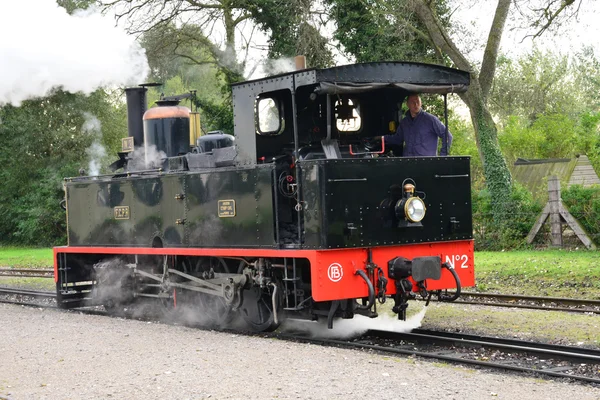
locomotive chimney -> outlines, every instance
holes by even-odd
[[[146,97],[147,87],[134,87],[125,89],[127,104],[128,126],[128,135],[133,138],[135,148],[136,147],[142,146],[144,142],[143,121],[143,116],[147,109],[147,101]]]

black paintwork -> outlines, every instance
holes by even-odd
[[[144,141],[146,146],[155,146],[157,151],[166,153],[166,157],[173,157],[182,154],[186,154],[189,150],[189,118],[162,118],[160,119],[150,119],[144,121]]]
[[[304,161],[302,179],[304,191],[305,243],[308,247],[327,248],[342,248],[457,240],[472,238],[471,203],[469,157],[428,157],[424,158],[389,158]],[[413,179],[418,196],[423,198],[427,208],[426,216],[421,222],[422,226],[398,227],[398,221],[386,204],[395,204],[402,196],[402,184],[408,179]]]
[[[110,180],[89,180],[66,183],[68,207],[69,245],[74,246],[150,246],[158,238],[162,246],[183,247],[274,247],[274,230],[272,192],[272,164],[249,169],[222,168],[209,170],[153,176],[135,176]],[[234,199],[236,203],[236,217],[223,218],[218,216],[218,200]],[[115,219],[114,209],[118,206],[128,206],[130,210],[130,219]]]

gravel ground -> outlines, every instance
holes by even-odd
[[[600,388],[559,381],[549,381],[478,370],[406,357],[391,357],[365,352],[303,344],[131,320],[126,320],[61,311],[0,304],[0,335],[4,338],[0,344],[0,399],[206,399],[269,399],[276,398],[323,399],[361,399],[368,398],[404,399],[423,398],[464,399],[600,399]]]

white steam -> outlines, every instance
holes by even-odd
[[[133,38],[115,26],[111,18],[103,16],[96,10],[79,11],[71,16],[53,0],[20,0],[0,2],[0,13],[3,17],[0,26],[0,75],[0,105],[9,103],[17,106],[26,99],[48,95],[53,89],[58,88],[71,92],[81,92],[88,94],[100,87],[109,86],[120,86],[144,82],[149,70],[144,50]]]
[[[149,169],[153,169],[162,167],[163,163],[167,158],[165,151],[158,151],[156,145],[148,145],[150,146],[139,147],[134,150],[129,156],[130,159],[127,166],[129,171],[139,171]]]
[[[250,74],[250,79],[257,79],[279,74],[285,73],[292,72],[296,70],[296,66],[294,58],[280,58],[278,59],[270,59],[263,61],[259,62]]]
[[[92,176],[96,176],[100,174],[101,162],[106,155],[106,150],[101,143],[102,136],[101,123],[96,117],[89,113],[84,113],[86,119],[82,127],[82,132],[94,137],[93,141],[90,147],[85,150],[89,158],[88,172],[87,175]]]
[[[352,319],[336,319],[333,323],[333,329],[328,329],[326,323],[322,322],[315,322],[299,320],[286,320],[282,325],[281,332],[287,332],[296,334],[300,333],[308,335],[314,338],[323,338],[346,339],[360,336],[369,330],[381,330],[395,332],[408,332],[420,327],[426,312],[427,308],[423,306],[423,309],[416,314],[403,321],[385,314],[373,319],[363,316],[357,315]]]

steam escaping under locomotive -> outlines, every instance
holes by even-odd
[[[401,105],[410,93],[435,93],[444,95],[468,90],[469,73],[436,65],[401,62],[384,62],[340,66],[326,69],[306,69],[233,85],[234,136],[218,131],[199,136],[199,116],[178,103],[184,96],[166,97],[146,111],[146,86],[127,89],[129,134],[110,175],[67,177],[64,182],[68,229],[68,246],[54,248],[58,305],[65,308],[100,305],[116,314],[149,302],[175,313],[183,309],[212,324],[221,326],[238,316],[254,331],[273,330],[287,317],[324,320],[331,329],[335,318],[352,318],[356,313],[376,318],[378,304],[391,297],[400,320],[406,318],[407,301],[419,297],[451,302],[459,296],[461,287],[474,285],[473,251],[469,157],[401,157],[398,150],[373,143],[372,138],[393,132],[401,116]]]

